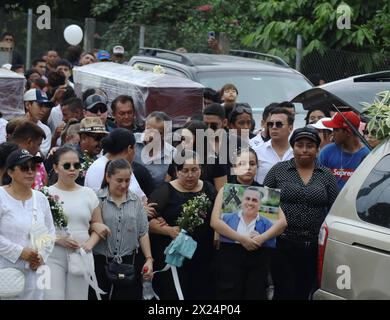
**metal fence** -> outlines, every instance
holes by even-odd
[[[57,50],[62,57],[68,45],[63,38],[63,31],[68,25],[75,24],[79,25],[83,30],[87,30],[83,36],[88,38],[84,43],[84,50],[94,48],[111,50],[114,45],[123,45],[126,51],[126,58],[129,58],[138,51],[140,44],[146,47],[156,47],[171,50],[181,47],[185,48],[190,52],[211,52],[207,44],[207,35],[194,34],[190,37],[185,37],[174,27],[164,25],[144,26],[142,33],[140,26],[135,26],[129,30],[123,30],[126,39],[121,43],[113,43],[110,34],[116,31],[112,29],[112,24],[92,19],[81,20],[52,18],[50,30],[39,30],[36,23],[37,16],[33,15],[31,59],[41,56],[41,53],[52,48]],[[300,71],[309,78],[314,74],[318,74],[328,82],[359,74],[385,70],[390,70],[390,55],[347,52],[339,50],[329,50],[324,53],[314,52],[302,58]],[[15,34],[16,42],[16,49],[26,60],[27,29],[28,13],[13,12],[7,13],[0,8],[0,32],[9,31]],[[226,38],[223,44],[233,49],[247,49],[261,52],[261,48],[246,48],[241,45],[241,39],[232,36],[220,35],[220,39]],[[291,66],[295,67],[294,61],[287,61]]]
[[[330,82],[351,76],[379,71],[390,70],[390,54],[357,53],[339,50],[328,50],[322,54],[317,51],[303,57],[301,67],[301,72],[309,78],[313,75],[320,75],[326,82]]]

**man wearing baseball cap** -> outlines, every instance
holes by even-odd
[[[38,89],[29,89],[24,95],[24,101],[25,105],[26,113],[25,117],[29,120],[38,125],[45,132],[46,138],[42,142],[41,146],[40,151],[43,157],[46,157],[50,149],[52,136],[50,128],[46,125],[41,122],[47,113],[47,108],[51,108],[54,106],[53,102],[49,100],[45,92]]]
[[[111,58],[111,61],[117,63],[123,63],[124,61],[124,53],[125,51],[123,46],[119,45],[115,46],[114,46],[113,50],[113,54]]]
[[[347,112],[337,113],[330,120],[322,122],[325,127],[333,129],[333,135],[334,143],[329,144],[322,149],[319,156],[319,162],[326,167],[328,167],[336,177],[340,189],[342,189],[345,184],[365,157],[370,151],[367,147],[363,145],[359,139],[347,123],[346,118],[350,123],[351,125],[358,129],[360,124],[360,119],[359,115],[351,111]]]
[[[92,94],[87,97],[84,102],[84,117],[99,117],[103,123],[105,127],[108,132],[111,132],[116,126],[109,121],[108,118],[108,110],[107,101],[106,97],[103,96],[98,94]]]

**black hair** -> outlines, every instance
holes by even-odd
[[[238,90],[236,86],[234,84],[228,83],[229,84],[225,84],[220,90],[220,97],[222,98],[223,95],[225,90],[232,89],[236,91],[236,92],[238,96]]]
[[[12,36],[15,43],[15,37],[13,33],[7,31],[3,33],[1,37],[1,40],[5,40],[3,39],[7,36]]]
[[[220,104],[214,103],[206,107],[203,111],[203,115],[213,115],[217,116],[223,121],[226,117],[225,110]]]
[[[76,46],[72,45],[66,49],[65,56],[67,60],[73,63],[77,63],[80,57],[82,52],[82,48],[80,46]]]
[[[192,115],[190,118],[190,121],[199,121],[203,122],[203,114],[194,114],[196,115]]]
[[[285,114],[287,117],[288,125],[293,125],[294,121],[294,115],[290,112],[284,107],[277,107],[271,111],[271,115],[278,114]]]
[[[256,160],[256,163],[258,163],[258,157],[256,152],[253,148],[249,147],[244,147],[246,148],[239,148],[235,154],[235,156],[236,158],[240,156],[243,153],[247,152],[251,153],[255,156]]]
[[[175,167],[176,171],[182,171],[186,161],[189,160],[198,160],[198,162],[200,162],[200,160],[199,156],[196,152],[189,150],[182,150],[180,153],[175,156],[175,161],[174,159]],[[201,166],[200,163],[199,164],[199,166]]]
[[[42,91],[46,86],[45,80],[41,78],[38,79],[34,79],[36,80],[32,81],[32,83],[37,85]]]
[[[245,113],[250,115],[252,120],[253,118],[252,109],[248,103],[237,103],[234,107],[230,112],[229,115],[229,119],[228,119],[230,124],[234,124],[237,119],[237,117],[241,114]],[[242,110],[242,112],[238,112],[241,108]]]
[[[109,186],[109,184],[106,178],[106,175],[110,177],[114,175],[118,170],[127,169],[131,172],[132,170],[130,163],[125,159],[118,159],[116,160],[108,161],[105,167],[104,176],[101,186],[101,190]]]
[[[211,88],[205,88],[204,90],[203,97],[206,99],[213,101],[215,103],[221,103],[220,97],[219,93],[215,90]]]
[[[32,74],[36,73],[40,76],[38,77],[41,77],[40,73],[35,69],[33,68],[31,69],[30,69],[25,72],[25,76],[26,80],[29,80],[29,78]]]
[[[18,145],[14,143],[10,142],[4,142],[0,144],[0,169],[4,169],[6,166],[6,161],[9,154],[14,151],[18,149]]]
[[[65,106],[65,104],[72,113],[79,111],[83,111],[83,105],[81,99],[78,98],[74,96],[68,99],[62,101],[61,106]]]
[[[309,123],[309,119],[312,112],[313,113],[315,111],[322,111],[320,112],[324,113],[325,117],[330,117],[331,115],[330,116],[330,111],[324,108],[319,107],[315,107],[317,108],[314,108],[308,111],[306,117],[305,116],[306,125],[310,124]]]
[[[29,139],[31,139],[35,141],[41,138],[46,140],[46,135],[42,128],[41,128],[36,124],[30,121],[23,121],[21,118],[21,122],[17,123],[12,134],[11,141],[12,141],[18,144],[26,141]]]
[[[272,103],[268,105],[264,108],[262,115],[262,120],[265,121],[266,121],[266,120],[271,113],[273,109],[274,109],[280,104],[278,103]]]
[[[67,101],[73,98],[75,98],[77,97],[74,90],[71,86],[67,86],[64,93],[63,94],[61,98],[61,105],[64,105],[64,101]]]
[[[32,61],[32,65],[33,67],[37,66],[38,63],[43,62],[46,64],[46,61],[44,59],[40,58],[37,58]]]
[[[116,107],[118,103],[119,102],[123,104],[127,102],[131,102],[132,107],[134,112],[135,112],[134,103],[133,99],[131,96],[127,95],[119,95],[112,101],[111,106],[111,108],[113,115],[116,111]]]
[[[15,71],[14,72],[18,69],[20,68],[24,68],[24,65],[22,64],[13,64],[11,68],[11,71]]]
[[[53,156],[53,164],[58,165],[60,160],[61,156],[69,152],[73,152],[74,153],[79,157],[79,153],[78,152],[72,145],[67,144],[62,146],[56,150]]]
[[[288,101],[284,101],[280,103],[279,103],[278,107],[281,108],[293,108],[295,111],[295,105],[292,103]]]
[[[104,137],[101,141],[102,146],[105,153],[109,153],[113,155],[117,155],[126,150],[130,147],[132,148],[135,144],[135,138],[133,133],[126,129],[122,128],[116,128],[106,137]]]
[[[57,63],[56,65],[56,69],[58,66],[65,66],[69,68],[70,69],[72,69],[72,65],[71,64],[68,60],[64,59],[60,59]]]
[[[66,80],[66,78],[64,74],[61,72],[53,71],[49,73],[47,79],[48,77],[48,83],[51,87],[56,88],[60,86],[65,84]]]

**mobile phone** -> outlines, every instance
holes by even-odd
[[[211,37],[215,38],[215,32],[213,31],[209,31],[208,34],[208,38],[212,38]]]

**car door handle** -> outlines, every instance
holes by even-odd
[[[390,255],[390,251],[385,250],[381,249],[366,245],[354,242],[353,244],[352,242],[352,246],[359,248],[360,248],[372,251],[383,254],[388,255]]]

